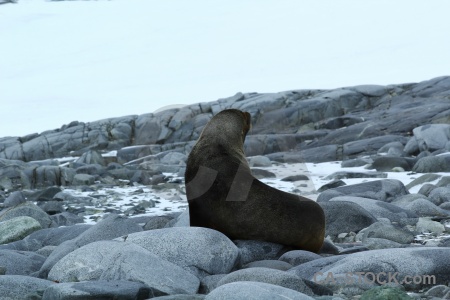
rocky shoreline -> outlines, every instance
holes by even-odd
[[[110,119],[89,123],[73,122],[59,129],[22,137],[0,138],[0,277],[0,299],[334,299],[384,299],[390,295],[396,299],[450,299],[450,120],[450,77],[442,77],[419,83],[385,86],[359,86],[326,91],[322,90],[291,91],[274,94],[239,94],[229,98],[151,114]],[[253,127],[246,140],[245,149],[252,171],[259,179],[292,184],[288,191],[316,199],[325,211],[327,240],[321,253],[317,254],[259,241],[232,241],[222,234],[210,229],[190,227],[183,177],[187,155],[203,127],[215,113],[228,108],[237,108],[251,113]],[[342,171],[326,173],[319,190],[311,189],[311,174],[304,172],[278,179],[274,166],[296,166],[300,163],[319,163],[341,161]],[[406,183],[391,177],[395,172],[408,174],[412,179]],[[361,179],[356,185],[344,182],[355,178]]]

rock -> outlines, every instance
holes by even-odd
[[[0,222],[9,220],[15,218],[15,217],[26,216],[34,218],[35,220],[39,222],[42,228],[48,228],[51,224],[51,220],[49,216],[40,208],[34,204],[30,202],[26,202],[0,211]]]
[[[337,246],[327,237],[328,238],[325,238],[322,246],[320,250],[319,249],[319,254],[330,254],[335,255],[340,253],[340,252]]]
[[[446,172],[450,172],[450,155],[444,155],[440,156],[431,156],[420,158],[414,166],[412,170],[413,172],[420,173]]]
[[[409,248],[372,250],[349,255],[335,263],[322,268],[316,276],[316,283],[326,278],[327,274],[333,274],[333,277],[337,282],[350,272],[354,274],[357,272],[380,274],[379,282],[396,284],[401,283],[407,289],[417,291],[431,284],[441,284],[448,281],[450,277],[450,262],[446,258],[450,253],[450,248],[432,247],[417,247]],[[412,276],[408,278],[404,281],[406,276]],[[373,278],[368,275],[368,279]],[[415,282],[411,278],[416,278]],[[389,273],[391,277],[389,281]]]
[[[361,296],[360,300],[382,300],[389,299],[404,300],[413,299],[412,297],[408,296],[408,294],[404,291],[398,288],[393,287],[381,286],[380,287],[376,287],[367,291],[364,292]]]
[[[195,276],[180,267],[161,258],[153,254],[141,247],[131,242],[107,241],[97,241],[84,246],[70,253],[57,262],[50,271],[48,277],[51,280],[57,280],[60,282],[71,282],[99,280],[120,280],[142,282],[152,289],[155,296],[161,296],[169,294],[176,294],[180,293],[193,294],[197,292],[200,282]]]
[[[371,166],[373,168],[380,172],[386,172],[390,171],[396,167],[400,167],[406,171],[410,171],[414,165],[415,164],[415,160],[402,157],[382,156],[374,159],[374,161]]]
[[[376,218],[386,218],[393,222],[404,222],[404,218],[417,218],[418,216],[414,213],[407,210],[401,208],[393,204],[362,197],[342,196],[331,198],[330,202],[339,201],[351,202],[357,204],[363,208]]]
[[[18,275],[4,275],[0,277],[0,294],[3,299],[38,299],[36,298],[27,298],[36,294],[42,293],[48,288],[57,284],[51,281],[40,279],[28,276]]]
[[[89,150],[81,155],[81,157],[76,160],[76,163],[91,164],[98,164],[102,166],[106,166],[106,164],[105,160],[99,152],[94,150]]]
[[[106,171],[105,167],[99,164],[84,164],[80,166],[76,167],[77,164],[74,163],[74,168],[76,168],[76,173],[79,174],[86,174],[95,176],[98,175],[102,176],[103,175],[107,172]],[[119,169],[117,170],[111,170],[108,172],[112,173],[115,171],[121,171],[124,169]]]
[[[210,275],[217,274],[229,273],[235,265],[239,254],[238,249],[226,236],[219,232],[211,229],[199,227],[176,227],[170,228],[159,229],[129,234],[128,236],[117,239],[118,240],[130,242],[140,246],[159,257],[186,269],[200,276],[205,272]]]
[[[450,291],[450,288],[444,285],[438,285],[429,289],[424,295],[427,297],[432,297],[443,298],[448,291]]]
[[[343,179],[362,178],[387,178],[387,173],[377,172],[356,172],[342,171],[338,171],[340,172],[336,172],[329,175],[324,178],[326,180],[338,180]]]
[[[299,174],[301,175],[296,175],[288,176],[284,178],[281,179],[281,181],[291,182],[300,181],[306,181],[310,179],[305,175],[303,175]]]
[[[50,217],[52,221],[52,226],[58,227],[63,226],[70,226],[81,223],[84,223],[84,218],[82,217],[69,212],[64,212],[56,214],[50,216]]]
[[[439,235],[445,231],[445,227],[441,223],[434,221],[431,220],[427,218],[419,218],[419,219],[416,225],[416,229],[417,231],[422,233],[429,232],[436,234],[434,235]]]
[[[73,179],[72,181],[72,185],[77,186],[86,185],[90,185],[94,184],[95,178],[96,177],[91,175],[85,174],[76,174]]]
[[[274,173],[263,169],[252,168],[251,171],[253,176],[258,179],[267,178],[275,178],[276,176]]]
[[[425,174],[415,179],[408,184],[407,183],[406,187],[408,190],[417,185],[422,184],[426,182],[430,182],[435,180],[441,177],[440,175],[429,173],[430,174]]]
[[[45,260],[44,256],[31,252],[12,250],[0,250],[0,265],[6,268],[6,275],[29,275],[34,272],[40,269]]]
[[[69,299],[73,300],[106,299],[121,299],[128,300],[153,298],[154,295],[151,289],[144,284],[137,282],[111,280],[113,281],[92,281],[69,283],[61,283],[53,285],[46,289],[42,297],[42,300],[62,300]]]
[[[433,189],[438,188],[435,185],[431,184],[424,184],[420,189],[418,192],[418,194],[421,194],[427,197],[428,197],[428,196],[431,192]]]
[[[37,276],[45,278],[50,270],[58,261],[69,253],[77,249],[78,248],[93,242],[101,240],[108,240],[136,232],[142,231],[142,227],[132,221],[132,220],[115,215],[110,215],[85,231],[72,240],[68,240],[60,244],[51,254],[47,259],[38,273]]]
[[[22,240],[17,241],[6,245],[0,245],[0,249],[9,249],[27,251],[36,251],[46,246],[56,246],[60,244],[65,241],[70,240],[75,238],[88,229],[93,225],[78,225],[74,226],[65,227],[42,229],[34,232],[29,235]]]
[[[394,241],[388,239],[380,238],[366,238],[363,243],[364,247],[368,250],[384,249],[393,248],[401,248],[404,246],[403,245]]]
[[[368,238],[379,238],[386,239],[402,244],[411,244],[414,240],[414,235],[412,232],[391,224],[383,222],[377,222],[364,229],[360,230],[361,237],[360,241],[364,242]]]
[[[278,270],[285,271],[293,267],[292,265],[284,261],[276,260],[261,260],[259,261],[255,261],[245,265],[243,268],[266,268]]]
[[[44,246],[44,247],[36,251],[36,253],[43,256],[47,258],[56,248],[58,246]]]
[[[394,204],[404,209],[409,210],[415,213],[420,217],[424,217],[431,216],[429,217],[438,216],[447,216],[450,214],[449,213],[435,205],[426,199],[420,198],[408,203],[396,203]]]
[[[174,294],[176,295],[172,295],[157,297],[151,299],[162,300],[201,300],[205,299],[205,295],[197,295],[199,294],[194,295],[178,294]]]
[[[24,216],[20,216],[22,217],[17,217],[10,219],[6,221],[0,222],[0,244],[5,244],[20,240],[24,238],[30,234],[42,228],[38,221],[30,217]]]
[[[244,299],[251,300],[284,300],[288,299],[305,300],[313,300],[313,298],[293,290],[275,285],[264,283],[247,281],[249,282],[234,282],[218,287],[205,297],[205,300],[219,300],[223,299],[232,300],[240,300]]]
[[[450,202],[450,187],[436,187],[438,188],[432,190],[429,195],[428,198],[431,202],[438,206],[444,203],[449,202]]]
[[[448,187],[450,184],[450,176],[442,176],[442,177],[436,185],[436,186],[441,187]]]
[[[47,201],[51,201],[55,200],[54,196],[61,192],[61,188],[57,187],[49,187],[35,192],[31,193],[33,194],[28,195],[27,200],[31,202]]]
[[[409,194],[402,182],[398,180],[392,179],[384,179],[375,181],[365,182],[357,184],[344,186],[322,192],[318,197],[317,202],[322,202],[329,201],[331,198],[339,196],[349,195],[353,196],[373,199],[388,202],[390,202],[397,197],[404,195]]]
[[[312,296],[316,293],[313,292],[314,288],[313,284],[309,283],[305,283],[305,280],[294,275],[283,271],[265,268],[253,268],[249,269],[244,269],[233,272],[227,275],[220,280],[218,284],[219,287],[233,282],[241,282],[246,281],[267,283],[297,291],[307,295]]]
[[[371,159],[361,158],[354,158],[356,159],[351,159],[345,160],[341,162],[341,167],[344,168],[348,168],[364,166],[372,163],[373,162]]]
[[[269,260],[278,259],[279,257],[290,249],[284,245],[268,242],[252,240],[235,240],[234,242],[239,249],[240,257],[240,265],[245,265],[252,262],[262,260]]]
[[[299,265],[313,260],[322,258],[322,256],[312,252],[301,250],[294,250],[285,253],[278,259],[281,261],[286,262],[292,265],[293,266],[297,266]]]
[[[160,229],[165,227],[165,226],[171,219],[171,218],[164,216],[154,216],[144,225],[143,229],[146,230]]]
[[[248,157],[248,162],[250,167],[270,167],[272,164],[269,158],[268,158],[264,156],[254,156],[252,157]]]
[[[12,207],[26,202],[26,200],[22,192],[23,191],[14,191],[16,192],[12,192],[5,200],[3,204],[4,207]]]
[[[345,186],[347,184],[344,181],[340,180],[333,180],[326,184],[325,184],[318,189],[317,191],[320,193],[326,190],[333,189],[341,186]]]
[[[325,257],[307,262],[294,267],[286,272],[288,272],[300,277],[301,278],[310,280],[314,279],[314,275],[318,273],[319,271],[327,266],[331,266],[349,255],[338,255]]]
[[[199,293],[204,294],[208,294],[218,286],[218,284],[222,278],[226,276],[228,274],[219,274],[215,275],[212,275],[206,276],[201,279],[200,290],[199,288]]]
[[[329,236],[336,237],[339,233],[352,231],[356,232],[376,222],[376,218],[366,210],[359,205],[355,203],[344,201],[331,201],[329,202],[323,202],[319,203],[323,209],[325,214],[326,224],[327,224],[325,236]]]
[[[423,126],[417,127],[413,129],[413,134],[417,141],[418,145],[420,151],[433,151],[437,150],[444,149],[446,145],[450,138],[450,124],[429,124]]]
[[[181,213],[176,219],[175,223],[171,226],[174,227],[189,227],[190,225],[190,221],[189,208],[185,208],[187,209]]]

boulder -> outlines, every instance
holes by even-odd
[[[235,243],[239,250],[240,255],[239,256],[240,261],[239,264],[241,265],[245,265],[252,262],[262,260],[270,260],[277,259],[286,252],[291,249],[283,245],[269,242],[252,240],[234,240]]]
[[[364,228],[365,228],[377,221],[375,217],[370,213],[359,205],[358,204],[346,201],[332,201],[328,202],[323,202],[319,203],[324,210],[326,222],[326,229],[325,236],[335,237],[341,233],[357,232]]]
[[[155,296],[159,296],[182,293],[189,294],[195,294],[199,287],[200,282],[194,275],[178,266],[163,259],[151,253],[145,249],[131,242],[107,241],[97,241],[84,246],[68,254],[55,264],[50,271],[48,277],[51,280],[56,280],[60,282],[72,282],[102,280],[118,280],[142,282],[152,289]]]
[[[44,256],[32,252],[12,250],[0,250],[0,266],[6,267],[6,275],[29,275],[34,272],[40,269],[45,260]]]
[[[51,220],[49,216],[40,208],[34,204],[30,202],[26,202],[0,211],[0,222],[10,220],[17,217],[26,216],[31,217],[37,221],[38,221],[42,228],[47,228],[51,226]]]
[[[392,202],[396,198],[409,193],[401,181],[393,179],[385,179],[383,180],[379,180],[350,185],[339,187],[322,192],[318,197],[317,202],[323,202],[328,201],[332,198],[339,196],[343,196],[347,195],[351,196],[367,198],[388,202]]]
[[[151,288],[147,287],[145,284],[137,282],[112,280],[110,281],[90,281],[70,283],[60,283],[56,285],[53,285],[46,289],[42,297],[42,300],[85,300],[108,299],[119,299],[128,300],[153,298],[154,294]]]
[[[6,221],[0,222],[0,244],[5,244],[21,240],[30,234],[42,228],[38,221],[30,217],[25,216],[21,216],[10,219]]]
[[[295,250],[284,253],[279,259],[281,261],[286,262],[292,265],[292,266],[296,266],[316,259],[322,258],[322,256],[312,252],[301,250]]]
[[[117,239],[117,240],[130,242],[140,246],[152,253],[166,260],[192,272],[198,276],[207,275],[229,273],[235,265],[239,254],[238,248],[224,235],[217,231],[208,228],[196,227],[174,227],[134,233],[128,235]]]
[[[288,288],[284,288],[276,285],[259,282],[254,282],[249,281],[245,282],[235,282],[220,286],[214,290],[205,297],[205,300],[219,300],[223,299],[232,300],[240,300],[244,299],[251,300],[284,300],[288,299],[305,300],[313,300],[314,298]]]
[[[446,172],[450,172],[450,155],[443,155],[439,156],[429,156],[420,158],[414,166],[412,170],[413,172],[420,173]]]
[[[21,275],[2,275],[0,278],[0,294],[3,299],[40,299],[38,298],[31,298],[43,293],[46,289],[57,284],[53,282],[48,280],[47,280]]]

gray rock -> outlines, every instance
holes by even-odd
[[[417,185],[433,181],[441,177],[440,175],[429,173],[431,174],[425,174],[415,179],[408,184],[407,183],[406,187],[408,190]]]
[[[43,256],[47,258],[56,248],[58,246],[44,246],[44,247],[36,251],[36,253]]]
[[[202,276],[203,272],[207,275],[228,273],[235,265],[239,254],[238,249],[226,236],[219,232],[211,229],[199,227],[175,227],[171,228],[158,229],[130,234],[116,240],[131,242],[144,248],[156,255],[179,266],[191,271],[197,275]]]
[[[445,294],[449,291],[450,291],[450,288],[444,285],[438,285],[429,289],[424,295],[428,297],[432,297],[443,298]]]
[[[403,245],[394,241],[388,239],[380,238],[366,238],[363,242],[364,247],[365,247],[369,250],[385,249],[392,248],[401,248],[404,246]]]
[[[442,176],[442,177],[436,185],[436,186],[441,187],[448,187],[450,184],[450,176]]]
[[[312,252],[301,250],[294,250],[285,253],[278,259],[281,261],[287,262],[293,266],[297,266],[299,265],[313,260],[322,258],[322,256]]]
[[[434,221],[431,220],[427,218],[419,218],[419,219],[416,225],[416,230],[421,233],[430,232],[435,234],[438,235],[444,232],[445,231],[445,227],[441,223]]]
[[[98,175],[104,175],[106,172],[106,168],[103,166],[99,164],[89,164],[78,166],[78,164],[74,163],[74,168],[76,168],[76,173],[79,174],[86,174],[95,176]],[[112,173],[114,171],[120,171],[124,169],[120,169],[118,170],[111,170],[108,172]]]
[[[305,279],[312,280],[314,279],[314,275],[318,273],[322,269],[327,266],[332,265],[349,255],[336,255],[332,256],[325,257],[307,262],[294,267],[286,272],[288,272]]]
[[[414,235],[412,232],[391,224],[383,222],[377,222],[364,229],[360,231],[361,236],[361,240],[364,242],[368,238],[380,238],[390,240],[402,244],[411,244],[414,240]]]
[[[412,170],[413,171],[417,173],[422,173],[445,172],[450,172],[450,155],[443,155],[441,156],[431,156],[420,158],[414,166]]]
[[[250,281],[253,282],[261,282],[275,285],[294,290],[307,295],[311,296],[315,295],[314,294],[313,290],[305,283],[303,279],[290,273],[285,272],[283,271],[266,268],[253,268],[249,269],[244,269],[233,272],[229,274],[224,277],[219,281],[218,286],[220,286],[234,282]]]
[[[284,300],[288,299],[305,300],[313,300],[314,298],[298,292],[291,289],[285,288],[275,285],[259,282],[249,282],[234,282],[218,287],[205,297],[205,300],[240,300],[244,299],[251,300]]]
[[[12,207],[20,204],[26,202],[26,200],[22,192],[20,191],[14,191],[16,192],[12,192],[5,200],[3,204],[4,207]]]
[[[432,184],[424,184],[420,189],[418,192],[418,194],[421,194],[427,197],[428,197],[428,196],[431,192],[434,189],[438,187]]]
[[[402,157],[382,156],[374,159],[374,161],[371,166],[373,168],[377,170],[377,171],[384,172],[391,171],[396,167],[400,167],[406,171],[410,171],[414,165],[415,164],[415,160],[409,159]]]
[[[93,225],[76,225],[76,226],[42,229],[32,233],[23,239],[6,245],[0,245],[0,249],[9,249],[27,251],[36,251],[46,246],[56,246],[61,244],[62,242],[73,239],[74,239]]]
[[[409,194],[402,182],[398,180],[392,179],[384,179],[375,181],[365,182],[358,184],[344,186],[322,192],[318,197],[317,202],[322,202],[329,201],[331,198],[339,196],[349,195],[353,196],[373,199],[388,202],[390,202],[397,197],[404,195]]]
[[[149,220],[146,223],[143,228],[144,230],[148,230],[159,229],[164,228],[167,223],[171,220],[171,218],[164,216],[156,216],[154,217],[153,217]]]
[[[359,205],[355,203],[344,201],[331,201],[329,202],[323,202],[319,203],[324,211],[327,226],[326,229],[325,236],[330,236],[335,237],[339,234],[345,232],[357,232],[362,229],[367,227],[378,220],[370,213]]]
[[[414,213],[410,211],[401,208],[393,204],[368,198],[347,196],[340,196],[340,197],[331,198],[330,202],[338,201],[342,201],[351,202],[357,204],[363,208],[371,214],[376,218],[386,218],[393,222],[400,222],[407,218],[417,218],[418,216]]]
[[[176,222],[171,226],[174,227],[189,227],[190,225],[190,221],[189,208],[188,208],[180,214],[176,219]]]
[[[38,221],[30,217],[24,216],[16,217],[6,221],[0,222],[0,244],[5,244],[20,240],[24,238],[30,234],[42,228]]]
[[[356,159],[351,159],[345,160],[341,162],[341,167],[344,168],[348,168],[364,166],[372,163],[373,162],[371,159],[363,158],[354,158]]]
[[[305,175],[299,174],[301,175],[296,175],[288,176],[284,178],[280,179],[283,181],[291,182],[300,181],[306,181],[310,179]]]
[[[445,148],[446,143],[450,140],[450,124],[429,124],[423,126],[417,127],[413,129],[413,133],[418,143],[419,150],[424,151],[428,150],[429,151],[433,151]]]
[[[216,275],[212,275],[206,276],[201,279],[200,290],[199,288],[199,293],[204,294],[208,294],[213,290],[218,287],[218,284],[222,278],[226,276],[228,274],[218,274]]]
[[[176,152],[169,152],[171,153],[167,153],[161,160],[161,163],[171,165],[180,165],[184,166],[185,165],[187,160],[187,156],[184,154]]]
[[[381,287],[376,287],[364,292],[361,296],[360,300],[382,300],[387,299],[406,300],[413,299],[413,298],[409,296],[406,292],[399,288],[395,287],[383,286],[379,286]]]
[[[252,240],[235,240],[234,242],[239,249],[240,257],[240,265],[245,265],[252,262],[262,260],[270,260],[277,259],[286,252],[291,249],[283,245],[269,242]]]
[[[264,156],[254,156],[248,158],[248,162],[250,167],[270,167],[272,164],[269,158],[268,158]]]
[[[70,253],[57,262],[50,271],[48,277],[51,280],[57,280],[60,282],[70,282],[100,280],[121,280],[141,282],[150,287],[154,292],[154,296],[161,296],[169,294],[176,294],[180,293],[193,294],[197,292],[200,282],[195,276],[180,267],[161,258],[153,254],[141,247],[133,243],[128,242],[110,241],[97,241],[84,246]]]
[[[435,216],[447,216],[450,214],[449,213],[427,200],[427,199],[420,198],[408,203],[393,203],[396,205],[404,209],[409,210],[415,213],[420,217]]]
[[[76,160],[76,163],[91,164],[98,164],[102,166],[106,166],[106,164],[105,160],[99,152],[94,150],[89,150],[81,155],[81,157]]]
[[[157,297],[151,299],[164,300],[201,300],[205,299],[205,295],[197,295],[199,294],[194,295],[178,294],[174,294],[176,295],[172,295]]]
[[[44,256],[31,252],[12,250],[0,250],[0,266],[6,267],[6,275],[29,275],[32,273],[37,271],[41,267],[45,260]]]
[[[284,261],[278,260],[261,260],[259,261],[255,261],[245,265],[243,268],[266,268],[278,270],[285,271],[293,267],[294,266]]]
[[[429,195],[428,198],[431,202],[438,206],[444,203],[449,202],[450,202],[450,187],[439,187],[437,188],[432,190]]]
[[[84,218],[81,216],[79,216],[69,212],[64,212],[53,215],[50,216],[50,217],[52,221],[52,226],[56,227],[65,226],[70,226],[81,223],[84,223]]]
[[[341,186],[345,186],[347,184],[344,181],[340,180],[333,180],[328,183],[321,186],[317,191],[317,192],[321,193],[326,190],[333,189]],[[338,194],[337,191],[336,194]]]
[[[52,201],[55,195],[56,195],[62,191],[59,187],[49,187],[44,189],[34,192],[27,196],[27,200],[31,202],[48,201]]]
[[[252,168],[251,171],[253,176],[258,179],[267,178],[275,178],[276,176],[274,173],[267,170],[255,168]]]
[[[418,143],[416,137],[415,138],[414,136],[410,138],[406,144],[403,150],[407,155],[415,155],[420,152]]]
[[[46,228],[50,227],[52,221],[48,215],[40,208],[34,204],[30,202],[26,202],[0,211],[0,222],[10,220],[16,217],[25,216],[31,217],[35,219],[35,220],[39,222],[42,228]]]
[[[115,280],[111,281],[92,281],[69,283],[60,283],[56,285],[53,285],[46,289],[41,300],[75,300],[118,299],[129,300],[153,298],[155,296],[152,290],[143,283],[127,281],[120,281]]]
[[[57,284],[51,281],[40,279],[28,276],[18,275],[4,275],[0,277],[0,294],[4,300],[11,299],[15,300],[28,299],[28,297],[37,293],[42,293],[48,288]]]
[[[42,267],[36,275],[42,278],[46,278],[49,271],[58,261],[69,253],[80,247],[96,241],[104,240],[108,240],[131,233],[142,231],[142,227],[132,221],[132,220],[115,215],[110,215],[85,231],[72,240],[68,240],[60,244],[47,259]]]
[[[377,172],[355,172],[343,171],[339,171],[329,175],[324,178],[326,180],[337,180],[344,179],[363,178],[387,178],[387,173]]]
[[[329,273],[333,274],[334,279],[345,278],[345,274],[349,272],[353,273],[360,272],[379,274],[386,274],[385,278],[380,278],[381,281],[388,280],[388,273],[395,274],[395,279],[408,289],[417,291],[426,286],[445,283],[450,279],[450,261],[446,258],[450,253],[450,248],[432,247],[418,247],[416,248],[386,249],[378,250],[372,250],[348,255],[343,259],[331,265],[325,267],[320,270],[321,274],[316,275],[316,280],[324,280]],[[422,276],[420,281],[411,282],[412,280],[402,282],[406,276]],[[397,283],[392,278],[391,283]],[[428,282],[431,278],[432,282]]]
[[[95,180],[95,176],[94,176],[87,174],[76,174],[73,179],[72,181],[72,185],[76,186],[85,185],[91,185],[93,184]]]

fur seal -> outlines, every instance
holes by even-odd
[[[229,109],[220,112],[208,122],[188,157],[185,175],[186,190],[189,206],[190,226],[211,228],[223,233],[231,239],[263,240],[314,252],[318,252],[323,244],[325,231],[325,217],[322,208],[315,202],[309,199],[275,189],[254,178],[245,157],[243,146],[245,138],[251,126],[251,117],[249,113],[234,109]]]

